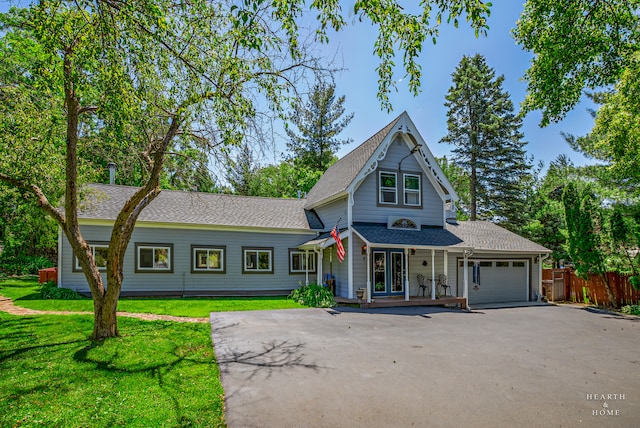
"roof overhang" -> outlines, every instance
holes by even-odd
[[[460,252],[473,250],[473,248],[464,244],[462,240],[449,231],[443,228],[433,227],[424,227],[419,230],[402,230],[390,229],[384,224],[363,223],[357,224],[352,225],[354,234],[361,238],[369,247],[423,249],[444,250]]]
[[[333,245],[336,243],[335,239],[331,236],[330,232],[325,232],[315,238],[305,242],[297,246],[298,249],[307,250],[313,250],[324,249]],[[343,240],[349,238],[352,232],[348,229],[340,230],[340,238]]]

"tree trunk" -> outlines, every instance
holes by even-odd
[[[109,293],[108,293],[104,298],[94,297],[94,327],[92,335],[92,340],[102,340],[106,338],[118,336],[117,320],[116,313],[118,300],[109,298]]]
[[[475,163],[475,156],[476,155],[472,154],[471,164],[470,185],[470,220],[475,221],[477,217],[477,173]]]

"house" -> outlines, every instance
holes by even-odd
[[[455,215],[457,196],[406,111],[329,168],[305,199],[280,199],[174,191],[164,191],[141,213],[125,257],[123,295],[252,295],[287,294],[301,283],[330,283],[341,298],[354,299],[359,289],[365,289],[365,301],[389,299],[407,302],[418,298],[434,299],[447,296],[463,298],[471,305],[484,303],[534,300],[541,288],[541,262],[551,251],[489,222],[456,222]],[[105,253],[112,225],[120,208],[136,188],[123,186],[93,184],[79,216],[82,234],[92,247],[100,270],[106,267]],[[66,239],[62,235],[59,246],[59,285],[87,292],[88,286]],[[334,227],[338,230],[346,253],[342,262],[338,258],[335,239],[329,234]]]

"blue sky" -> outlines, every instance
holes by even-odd
[[[416,97],[410,94],[406,82],[398,83],[398,92],[390,94],[394,110],[390,113],[381,110],[377,95],[377,59],[373,54],[373,45],[376,36],[375,29],[368,24],[356,22],[341,33],[332,35],[330,43],[325,49],[328,54],[335,53],[337,63],[348,70],[336,75],[337,94],[346,96],[345,106],[347,112],[355,112],[354,118],[340,136],[353,139],[353,143],[343,146],[338,155],[343,156],[391,121],[395,116],[406,110],[435,156],[449,155],[452,146],[437,142],[447,134],[445,96],[452,83],[450,77],[463,55],[471,56],[479,53],[485,57],[489,66],[495,69],[497,75],[505,75],[503,87],[510,95],[517,110],[526,93],[526,83],[521,80],[533,56],[516,44],[510,33],[523,9],[523,2],[512,0],[493,0],[492,12],[488,22],[490,29],[486,37],[476,38],[474,32],[463,23],[458,28],[443,25],[436,46],[430,42],[424,46],[420,61],[423,73],[421,93]],[[580,165],[592,162],[572,150],[561,136],[561,132],[579,135],[587,134],[593,126],[593,120],[587,109],[595,106],[583,97],[582,103],[572,110],[562,122],[539,128],[540,114],[536,111],[525,118],[522,130],[528,143],[527,152],[533,154],[535,163],[542,159],[546,166],[560,154],[567,154],[575,164]],[[350,24],[353,20],[353,13],[345,9]],[[399,74],[396,79],[404,77]]]
[[[415,98],[408,90],[406,82],[399,82],[397,91],[390,95],[394,110],[390,113],[383,111],[377,98],[377,74],[375,70],[379,60],[373,54],[373,47],[376,36],[375,28],[364,22],[357,22],[352,11],[352,0],[345,0],[343,10],[350,26],[339,33],[330,34],[330,44],[322,47],[322,51],[328,58],[335,57],[336,66],[346,69],[335,76],[337,85],[336,95],[346,95],[345,112],[355,112],[355,117],[339,137],[353,139],[337,153],[340,158],[371,136],[403,111],[407,111],[435,156],[449,155],[452,146],[437,143],[447,132],[444,98],[451,85],[451,75],[463,55],[471,56],[480,53],[485,57],[489,66],[495,69],[497,75],[505,75],[504,89],[509,92],[517,109],[524,98],[527,85],[521,80],[532,56],[515,43],[510,33],[523,9],[523,1],[511,0],[492,0],[493,6],[488,22],[490,29],[486,37],[476,38],[473,32],[463,21],[458,29],[450,25],[442,25],[436,46],[429,42],[424,46],[420,61],[423,73],[421,93]],[[570,148],[561,136],[561,132],[579,135],[587,134],[593,126],[593,120],[587,110],[595,106],[583,97],[582,103],[575,107],[562,122],[542,128],[538,127],[540,115],[537,111],[525,117],[522,130],[528,143],[526,151],[534,156],[534,163],[543,160],[546,166],[560,154],[567,154],[575,164],[581,165],[592,162]],[[286,137],[280,132],[281,126],[275,125],[276,153],[267,154],[261,163],[272,163],[281,159],[282,152],[285,148]],[[11,3],[25,5],[29,2],[0,0],[0,11],[6,11]],[[401,80],[402,74],[394,77]]]

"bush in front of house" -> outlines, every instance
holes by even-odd
[[[82,298],[80,294],[73,290],[66,288],[58,288],[56,282],[51,281],[43,284],[40,288],[40,299],[72,300],[78,300]]]
[[[311,284],[307,285],[302,285],[297,289],[293,290],[289,296],[289,298],[305,306],[325,308],[332,307],[336,305],[331,289],[317,284]]]

